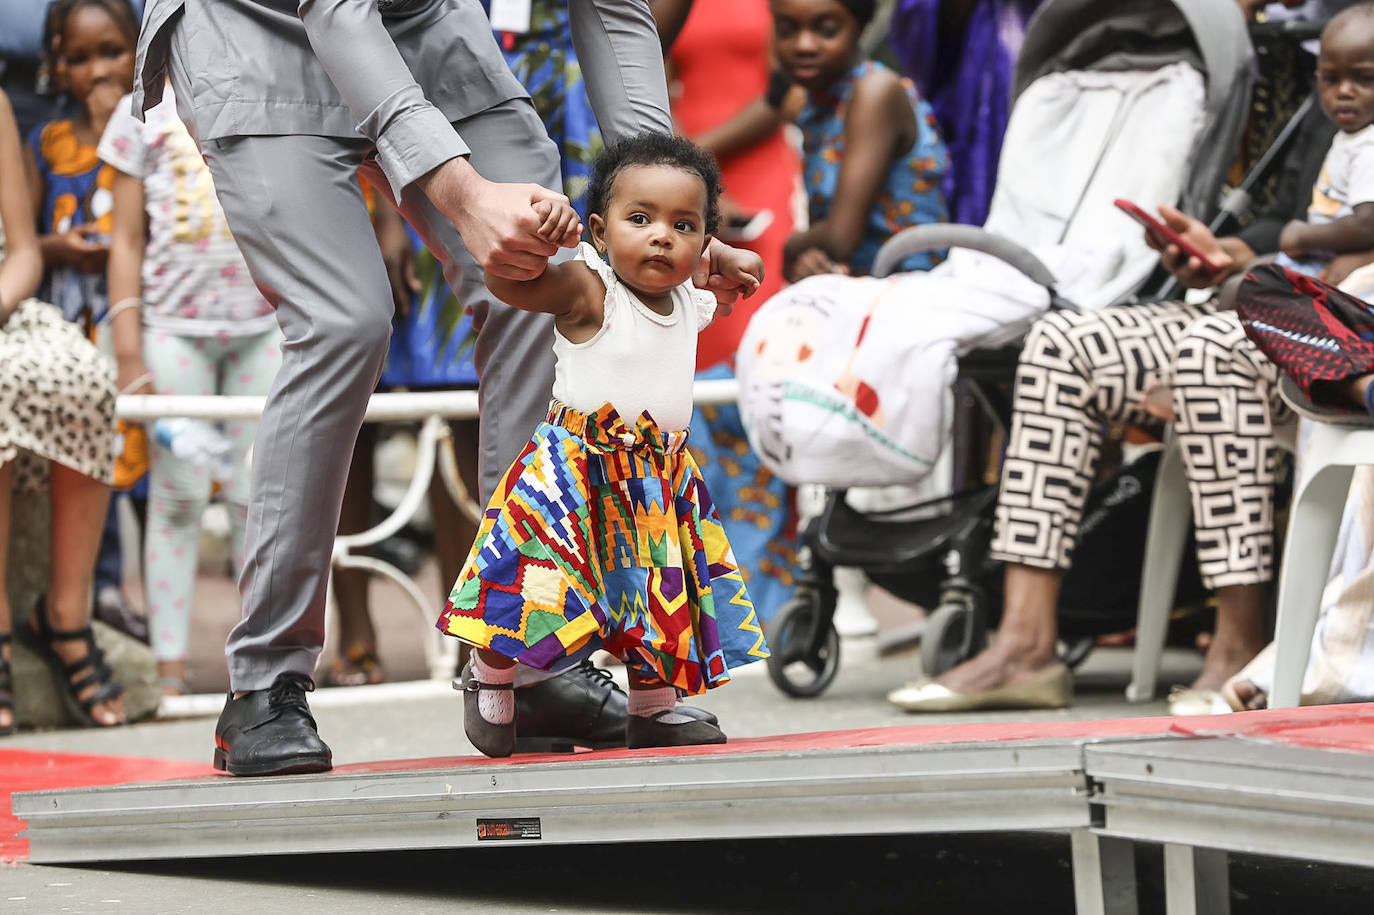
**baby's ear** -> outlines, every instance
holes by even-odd
[[[585,228],[587,229],[594,246],[599,251],[604,252],[606,246],[605,239],[606,222],[599,213],[590,213],[585,223]]]

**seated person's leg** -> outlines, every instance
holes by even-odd
[[[1013,421],[1003,471],[992,556],[1007,562],[1004,613],[997,634],[986,651],[929,682],[902,688],[889,697],[910,712],[989,707],[1052,707],[1069,703],[1071,690],[1067,673],[1056,658],[1056,607],[1062,575],[1069,566],[1084,506],[1097,467],[1103,423],[1126,420],[1147,424],[1151,419],[1141,406],[1145,392],[1158,380],[1176,339],[1206,309],[1179,302],[1109,308],[1089,315],[1055,311],[1041,319],[1029,333],[1016,376]]]
[[[1200,570],[1205,584],[1218,592],[1217,626],[1201,673],[1192,685],[1197,690],[1216,690],[1261,650],[1266,642],[1265,608],[1273,567],[1273,487],[1278,447],[1273,426],[1289,414],[1277,393],[1278,370],[1245,335],[1237,315],[1227,312],[1201,318],[1180,338],[1173,357],[1172,386],[1178,439],[1187,470],[1192,500]]]

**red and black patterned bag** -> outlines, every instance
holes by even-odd
[[[1313,400],[1313,383],[1338,381],[1374,372],[1374,312],[1369,304],[1316,279],[1275,265],[1264,265],[1247,274],[1235,297],[1246,335]]]

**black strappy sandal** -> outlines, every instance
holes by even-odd
[[[39,631],[29,633],[36,643],[38,651],[61,682],[60,691],[65,705],[72,718],[85,727],[106,727],[92,717],[95,706],[123,696],[124,688],[114,679],[112,670],[105,662],[103,652],[96,643],[90,624],[75,630],[54,630],[47,617],[46,599],[40,599],[32,614]],[[66,663],[53,647],[54,643],[77,641],[84,642],[87,650],[83,657],[71,663]],[[81,693],[95,686],[89,696],[81,699]]]
[[[9,724],[0,726],[0,737],[6,736],[14,732],[16,723],[13,690],[13,682],[10,662],[10,658],[5,656],[3,649],[12,644],[12,638],[10,633],[0,633],[0,709],[9,711],[11,720]]]

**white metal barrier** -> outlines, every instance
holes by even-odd
[[[389,562],[355,552],[389,538],[410,522],[425,500],[437,464],[447,490],[461,510],[477,519],[482,508],[472,499],[461,480],[447,420],[478,418],[478,398],[475,390],[386,393],[372,394],[364,422],[420,422],[414,476],[396,509],[376,526],[362,532],[337,537],[331,561],[335,569],[359,569],[392,580],[408,595],[416,609],[427,666],[433,679],[446,679],[454,673],[459,642],[444,636],[433,627],[438,611],[438,597],[426,598],[412,577]],[[211,421],[244,420],[260,418],[266,397],[257,396],[120,395],[117,402],[117,416],[131,422],[151,422],[164,417],[182,417]],[[736,402],[738,386],[734,379],[695,382],[694,399],[698,406]],[[333,600],[331,575],[329,602],[332,616]]]

